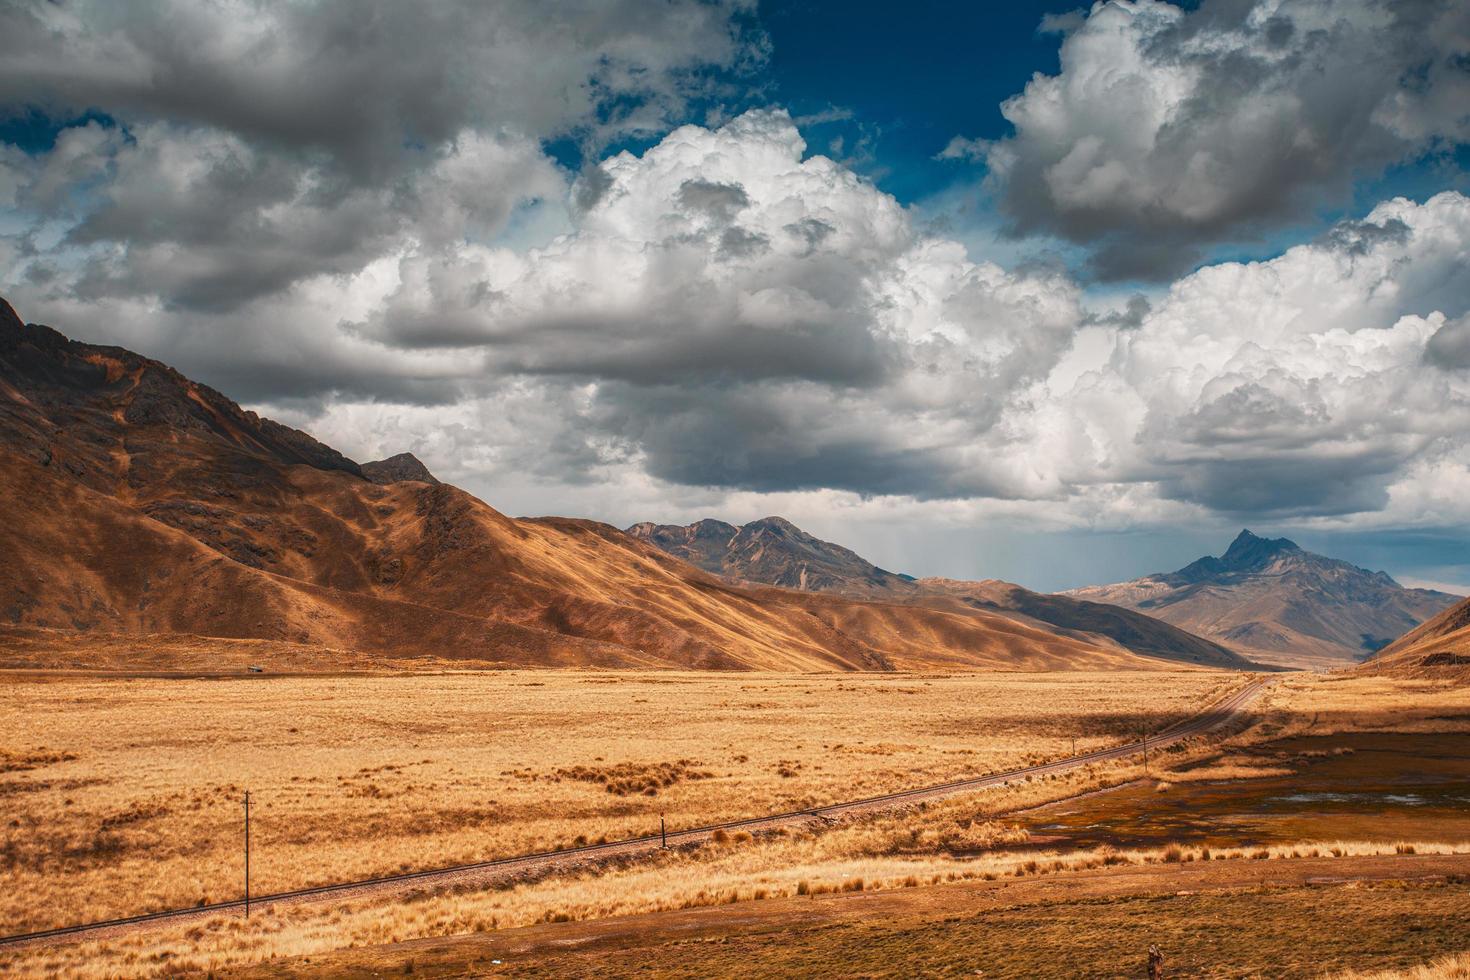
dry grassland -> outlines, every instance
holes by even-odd
[[[565,672],[186,680],[11,676],[0,693],[0,793],[7,817],[0,846],[0,920],[6,933],[238,897],[241,885],[241,793],[252,790],[252,885],[257,894],[652,832],[663,812],[674,828],[811,806],[1040,761],[1104,745],[1191,714],[1242,681],[1233,675],[1191,672],[1138,674],[852,675],[735,675]]]
[[[1330,980],[1470,980],[1470,952],[1437,958],[1429,963],[1404,970],[1390,970],[1365,972],[1351,971],[1335,974]]]
[[[1291,674],[1282,677],[1256,708],[1265,715],[1263,723],[1251,730],[1250,740],[1306,735],[1319,736],[1350,732],[1442,733],[1470,731],[1470,685],[1449,680],[1392,678],[1384,676],[1340,673],[1331,675]]]
[[[41,816],[47,799],[72,799],[62,818],[75,841],[117,812],[145,814],[105,828],[123,842],[117,850],[81,857],[58,848],[28,852],[7,844],[10,915],[36,916],[36,901],[77,919],[83,901],[101,915],[123,881],[131,899],[178,905],[173,874],[230,895],[237,871],[238,809],[226,774],[243,764],[262,799],[260,851],[280,886],[395,869],[406,854],[422,866],[573,842],[573,832],[615,836],[652,829],[661,809],[696,823],[873,793],[1070,752],[1073,731],[1081,751],[1127,735],[1156,708],[1158,723],[1190,712],[1240,679],[1215,675],[1058,675],[964,677],[620,675],[524,673],[500,676],[273,680],[265,683],[74,681],[12,685],[6,697],[54,725],[3,782],[41,784],[10,795]],[[248,924],[233,916],[116,939],[0,954],[0,972],[39,976],[59,972],[138,975],[216,969],[349,947],[518,926],[838,891],[907,888],[954,880],[1020,877],[1157,862],[1290,860],[1299,856],[1470,853],[1468,841],[1316,841],[1263,847],[1056,851],[1028,846],[1011,812],[1144,776],[1138,760],[1126,761],[827,827],[757,838],[737,833],[702,848],[487,889],[263,909]],[[1153,761],[1152,775],[1170,781],[1269,777],[1280,772],[1245,753],[1263,741],[1302,731],[1465,730],[1470,691],[1406,680],[1289,678],[1271,693],[1262,722],[1220,744],[1201,738]],[[196,811],[183,783],[205,775],[218,782]],[[293,702],[289,710],[260,695],[274,687]],[[41,825],[39,819],[8,829],[12,842]],[[131,785],[130,762],[138,757],[152,763]],[[287,725],[285,734],[263,735],[260,724]]]

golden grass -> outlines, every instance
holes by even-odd
[[[1283,676],[1259,703],[1258,710],[1265,715],[1263,723],[1253,728],[1244,741],[1305,735],[1320,736],[1347,732],[1386,731],[1401,733],[1470,732],[1470,685],[1443,680],[1420,680],[1356,674],[1296,674]]]
[[[1242,680],[1237,676],[1192,671],[1160,674],[770,675],[562,672],[209,680],[66,677],[11,679],[0,693],[0,793],[7,817],[0,846],[0,922],[11,932],[235,898],[241,891],[241,792],[252,790],[252,887],[257,894],[653,832],[662,812],[674,828],[805,807],[1041,761],[1109,744],[1189,714]]]
[[[1429,963],[1404,970],[1389,970],[1365,972],[1350,971],[1333,974],[1331,980],[1463,980],[1470,977],[1470,952],[1437,958]]]

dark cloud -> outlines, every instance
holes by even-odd
[[[1354,454],[1346,459],[1308,452],[1295,455],[1236,456],[1226,459],[1197,460],[1178,468],[1159,483],[1160,494],[1167,499],[1190,502],[1228,516],[1330,516],[1383,510],[1388,501],[1388,487],[1402,460],[1396,453]]]
[[[741,4],[690,2],[504,0],[489,6],[464,0],[424,5],[381,0],[331,0],[310,4],[195,5],[185,12],[169,5],[121,0],[63,5],[24,0],[0,10],[0,86],[7,102],[73,113],[98,107],[121,118],[155,119],[230,132],[259,145],[325,155],[356,181],[378,184],[385,176],[416,167],[419,157],[469,129],[551,136],[595,127],[640,129],[678,107],[705,83],[698,69],[712,64],[730,66],[759,55],[761,38],[745,34],[732,14]]]
[[[612,186],[612,178],[601,165],[593,164],[583,168],[573,188],[573,202],[578,211],[583,212],[589,211],[599,203],[604,195]]]
[[[1124,310],[1100,315],[1091,313],[1084,321],[1087,325],[1112,327],[1121,330],[1136,330],[1141,326],[1145,318],[1153,309],[1152,305],[1143,294],[1135,294],[1127,300]]]
[[[946,449],[909,444],[900,432],[875,429],[863,410],[829,390],[803,385],[766,383],[694,388],[670,386],[642,387],[615,385],[603,386],[588,422],[604,432],[615,432],[635,447],[648,473],[677,484],[772,492],[837,489],[864,495],[910,495],[922,499],[1009,493],[982,473],[964,471],[955,455]]]
[[[719,251],[722,256],[733,258],[742,258],[758,255],[768,250],[770,243],[768,236],[733,225],[721,234]]]
[[[1398,219],[1390,219],[1381,224],[1364,221],[1345,220],[1333,226],[1323,237],[1323,241],[1330,246],[1351,255],[1364,255],[1382,243],[1402,244],[1412,232],[1407,224]]]
[[[738,212],[749,205],[749,198],[743,187],[734,183],[718,183],[700,179],[691,179],[681,183],[677,197],[679,205],[687,211],[701,212],[724,224],[732,221]]]
[[[1425,352],[1425,361],[1443,369],[1470,369],[1470,314],[1443,324],[1431,337],[1427,344]]]
[[[835,231],[832,225],[819,219],[809,217],[783,226],[784,231],[806,243],[808,252],[820,246],[825,239]]]

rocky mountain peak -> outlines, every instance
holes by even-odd
[[[364,476],[374,483],[386,485],[403,481],[415,481],[433,484],[440,483],[419,459],[410,452],[403,452],[384,459],[361,464],[361,469]]]
[[[1302,550],[1296,543],[1286,538],[1265,538],[1256,535],[1248,529],[1243,529],[1230,545],[1220,560],[1232,568],[1246,568],[1262,565],[1281,553]]]

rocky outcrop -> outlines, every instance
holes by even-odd
[[[375,484],[384,485],[408,481],[436,484],[440,483],[419,459],[411,453],[404,452],[384,459],[361,464],[361,470],[364,476]]]

